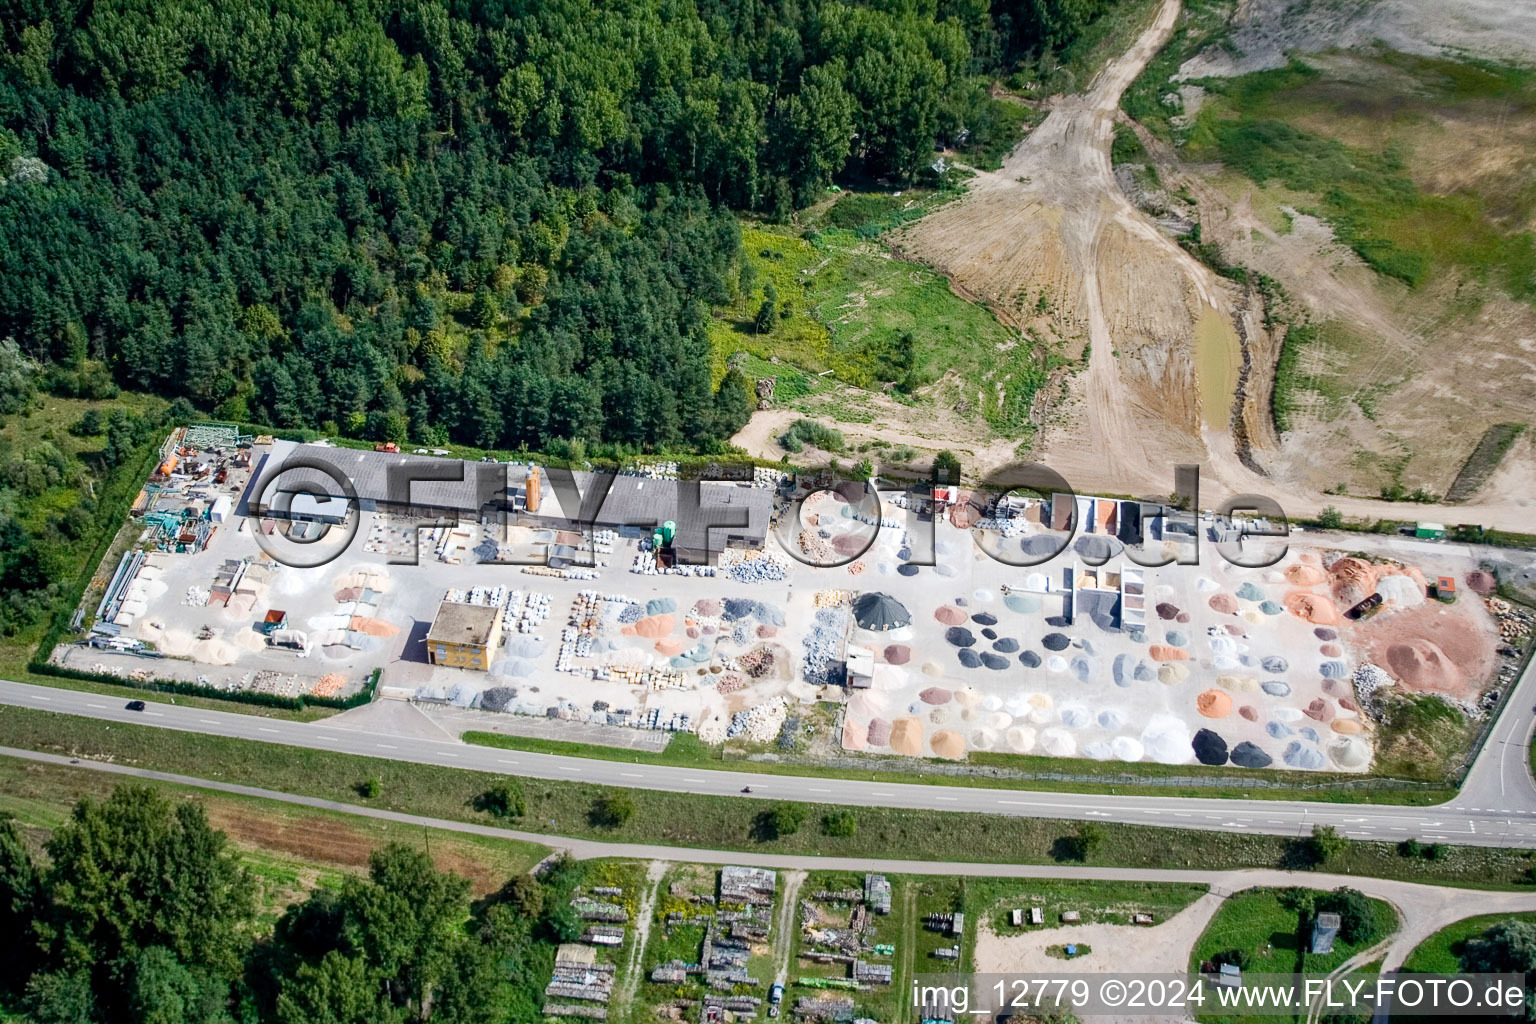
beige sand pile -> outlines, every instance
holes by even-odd
[[[938,678],[943,676],[944,672],[942,667],[937,663],[933,661],[926,661],[921,668],[923,674],[933,678]]]
[[[250,629],[239,630],[235,635],[234,642],[235,646],[242,650],[253,652],[265,649],[265,640],[262,635]]]
[[[1010,748],[1015,752],[1026,753],[1033,749],[1036,741],[1036,732],[1033,728],[1026,726],[1016,726],[1007,730],[1005,740]]]
[[[851,716],[845,719],[842,738],[842,745],[845,750],[864,751],[867,747],[867,738],[868,730],[866,726],[856,721]]]
[[[192,650],[195,642],[191,634],[183,630],[175,629],[166,629],[163,634],[157,646],[164,653],[170,656],[188,656]]]
[[[1182,682],[1188,678],[1189,670],[1185,665],[1178,663],[1168,663],[1160,666],[1158,670],[1158,677],[1161,682],[1168,685],[1174,685]]]
[[[199,641],[192,649],[191,656],[194,660],[205,663],[220,665],[230,665],[234,663],[238,655],[238,650],[228,642],[219,638],[211,638],[206,640]]]
[[[1218,686],[1226,690],[1236,693],[1255,693],[1260,689],[1258,680],[1252,676],[1224,674],[1219,676],[1216,681]]]
[[[965,709],[973,708],[981,702],[984,697],[974,687],[966,686],[955,690],[953,696],[956,703]]]
[[[943,729],[936,732],[931,738],[930,745],[932,751],[935,756],[947,759],[958,759],[964,756],[966,749],[965,739],[957,732],[947,729]]]
[[[907,756],[920,756],[922,749],[923,727],[920,719],[911,716],[898,719],[892,724],[889,741],[890,748],[897,753]]]

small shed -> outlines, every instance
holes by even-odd
[[[1221,964],[1218,980],[1220,986],[1231,988],[1239,988],[1243,987],[1241,968],[1233,964]]]
[[[1019,908],[1011,909],[1010,918],[1012,926],[1017,927],[1022,927],[1024,923],[1024,915],[1023,910]]]
[[[952,936],[959,937],[964,935],[964,913],[955,913],[950,924],[949,933]]]
[[[1029,924],[1038,926],[1044,924],[1043,910],[1039,907],[1031,907],[1029,911]]]
[[[1444,539],[1447,531],[1444,524],[1425,521],[1418,521],[1415,528],[1415,537],[1422,539]]]
[[[1317,914],[1313,926],[1309,948],[1309,952],[1316,954],[1327,954],[1332,952],[1334,942],[1338,934],[1341,923],[1340,914],[1326,912]]]
[[[1061,913],[1061,921],[1064,923],[1076,923],[1080,922],[1081,918],[1080,912],[1073,910],[1068,910]]]
[[[847,648],[846,665],[846,673],[847,683],[850,688],[871,688],[875,666],[875,656],[872,647],[851,645]]]

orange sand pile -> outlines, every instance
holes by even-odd
[[[941,623],[947,625],[959,625],[968,621],[968,615],[959,607],[952,605],[943,605],[935,610],[934,616]]]
[[[965,741],[959,733],[948,729],[943,729],[936,732],[931,739],[931,749],[935,756],[948,759],[957,759],[963,757],[965,753]]]
[[[363,617],[353,616],[349,623],[349,629],[368,635],[378,637],[392,637],[397,635],[399,631],[398,627],[384,620],[371,617]]]
[[[922,723],[917,717],[905,717],[895,721],[892,726],[889,743],[890,748],[897,753],[908,756],[917,756],[921,753],[922,741]]]
[[[860,751],[865,750],[868,731],[868,727],[850,718],[845,720],[842,741],[844,749]]]
[[[655,649],[659,654],[669,657],[677,655],[681,653],[684,647],[683,643],[678,639],[670,637],[666,637],[657,641],[655,645]]]
[[[1326,598],[1303,592],[1292,592],[1284,597],[1284,605],[1290,613],[1315,625],[1335,625],[1340,621],[1337,607]]]
[[[1186,651],[1172,646],[1160,644],[1154,644],[1149,649],[1148,653],[1151,658],[1159,662],[1180,661],[1186,660],[1190,657]]]
[[[656,639],[668,635],[673,631],[675,624],[673,616],[669,614],[660,614],[639,619],[634,625],[635,634],[650,639]]]
[[[1227,717],[1232,712],[1233,702],[1227,694],[1218,690],[1207,690],[1199,695],[1196,699],[1196,706],[1199,713],[1204,717],[1216,719]]]
[[[1338,560],[1329,569],[1333,582],[1332,588],[1335,599],[1344,607],[1351,607],[1375,592],[1378,578],[1375,567],[1365,560],[1353,557],[1346,557]]]
[[[1300,587],[1313,586],[1323,583],[1327,577],[1321,569],[1315,566],[1303,564],[1297,564],[1289,567],[1284,571],[1285,580],[1293,585]]]
[[[1330,725],[1331,730],[1336,733],[1349,735],[1358,734],[1363,731],[1363,727],[1358,721],[1341,719],[1336,719]]]
[[[1457,693],[1467,684],[1463,672],[1435,642],[1423,639],[1415,639],[1391,645],[1386,652],[1386,667],[1407,689],[1417,692],[1432,691],[1453,694]]]

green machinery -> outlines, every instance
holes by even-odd
[[[659,565],[669,567],[675,564],[675,553],[673,546],[676,534],[676,523],[672,521],[667,521],[653,531],[652,540],[653,548]]]

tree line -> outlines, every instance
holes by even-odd
[[[26,357],[90,386],[93,380],[185,398],[222,417],[404,440],[543,449],[571,439],[636,449],[717,449],[754,408],[747,380],[712,376],[707,315],[735,289],[739,234],[731,210],[781,217],[812,200],[839,174],[908,180],[930,161],[934,144],[985,118],[987,77],[1025,54],[1066,43],[1113,0],[508,0],[470,5],[459,0],[136,0],[0,0],[0,337],[13,336]]]
[[[471,902],[467,880],[437,871],[424,853],[393,844],[372,855],[366,876],[347,876],[338,888],[318,887],[265,928],[259,923],[256,885],[221,832],[211,827],[199,803],[172,801],[151,788],[123,785],[105,799],[83,798],[37,856],[12,821],[0,819],[0,926],[7,940],[7,957],[0,961],[0,1015],[16,1011],[35,1024],[229,1024],[258,1021],[279,1024],[409,1024],[428,1021],[452,1024],[536,1019],[555,941],[581,929],[567,905],[581,869],[561,863],[539,880],[520,875],[491,897]]]

